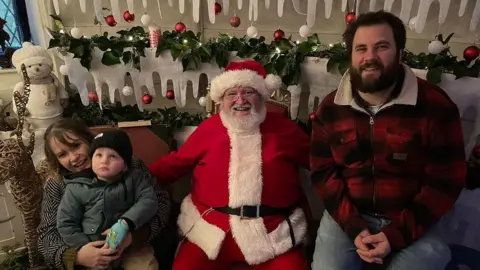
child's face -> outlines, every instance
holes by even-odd
[[[106,181],[115,177],[121,173],[121,172],[126,170],[126,165],[123,159],[115,150],[108,148],[101,147],[96,150],[93,155],[92,160],[92,169],[99,179]]]

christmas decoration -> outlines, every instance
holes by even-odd
[[[478,58],[480,53],[480,49],[477,47],[473,45],[466,48],[463,53],[463,56],[466,61],[472,61]]]
[[[151,104],[153,100],[153,97],[149,94],[145,93],[142,98],[142,102],[145,104]]]
[[[176,24],[174,28],[175,30],[176,31],[180,33],[182,33],[186,31],[186,27],[184,23],[180,22],[179,22],[177,23]]]
[[[129,23],[134,21],[135,19],[135,15],[131,13],[128,10],[124,12],[123,15],[124,20]]]
[[[68,74],[68,69],[67,65],[62,65],[59,67],[59,71],[61,75],[67,76]]]
[[[167,99],[171,100],[175,99],[175,94],[173,90],[170,89],[166,91],[166,95],[165,95]]]
[[[151,16],[146,13],[142,15],[141,19],[141,23],[145,26],[149,26],[152,21]]]
[[[83,37],[83,34],[80,28],[76,27],[73,27],[70,32],[73,38],[79,39]]]
[[[437,40],[433,40],[435,41],[431,41],[428,46],[428,52],[431,54],[438,54],[445,48],[444,44],[441,41]]]
[[[89,101],[93,102],[97,102],[99,99],[98,100],[98,95],[96,93],[92,92],[91,91],[88,95],[88,97]]]
[[[258,34],[258,29],[254,26],[253,25],[247,28],[247,36],[253,38],[255,38]]]
[[[105,17],[105,21],[107,24],[108,25],[112,27],[116,26],[117,23],[113,15],[109,15]]]
[[[299,32],[300,36],[301,36],[305,38],[306,38],[311,35],[311,30],[309,26],[307,25],[302,25],[299,30]]]
[[[415,31],[416,27],[417,19],[416,15],[415,17],[412,17],[409,21],[408,25],[410,29],[410,30]]]
[[[157,48],[161,37],[161,31],[159,26],[155,24],[151,24],[148,28],[149,30],[149,34],[150,48]]]
[[[356,19],[356,15],[355,12],[350,12],[345,16],[345,20],[346,24],[350,24],[352,21]]]
[[[274,40],[278,41],[279,40],[283,39],[285,36],[285,34],[283,30],[279,29],[275,31],[273,35],[274,36]]]
[[[230,25],[235,28],[239,26],[241,23],[241,19],[237,16],[233,16],[230,20]]]
[[[122,94],[126,96],[130,96],[134,93],[134,89],[130,86],[126,85],[128,86],[125,86],[122,90]]]
[[[215,15],[217,15],[222,11],[222,7],[220,3],[215,3],[214,5]]]
[[[207,106],[206,105],[206,98],[204,97],[200,97],[198,101],[199,105],[203,107]]]
[[[315,118],[315,112],[313,112],[309,114],[309,119],[313,121]]]

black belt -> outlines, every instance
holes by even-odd
[[[296,243],[292,224],[289,217],[295,207],[278,208],[264,205],[257,205],[255,206],[243,206],[235,208],[232,208],[228,206],[220,207],[213,207],[214,210],[221,212],[226,214],[239,216],[242,218],[257,218],[271,216],[283,216],[287,222],[292,243],[292,247],[295,247],[295,243]]]

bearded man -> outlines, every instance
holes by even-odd
[[[318,108],[313,124],[311,158],[312,181],[326,208],[319,227],[312,269],[317,270],[362,270],[362,262],[382,264],[388,269],[423,270],[443,270],[451,257],[449,249],[432,226],[452,208],[464,184],[466,168],[461,126],[458,109],[443,90],[415,76],[409,67],[400,62],[406,41],[406,31],[402,21],[391,13],[380,11],[360,15],[357,20],[348,25],[344,35],[347,50],[351,57],[351,68],[343,77],[337,90],[327,96]]]
[[[178,221],[179,228],[185,239],[180,247],[173,266],[174,270],[228,269],[233,263],[244,262],[256,269],[274,269],[297,270],[308,269],[308,265],[302,254],[301,245],[306,234],[307,225],[304,212],[300,206],[303,196],[299,174],[299,167],[308,168],[310,138],[294,122],[279,114],[267,113],[265,102],[281,84],[279,76],[267,75],[263,66],[257,61],[249,61],[229,63],[224,72],[212,80],[210,94],[213,100],[220,104],[220,112],[201,123],[180,149],[160,159],[150,166],[151,172],[163,183],[173,182],[189,172],[193,172],[191,194],[184,199]]]

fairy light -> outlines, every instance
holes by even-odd
[[[296,40],[296,44],[299,44],[301,42],[298,40]]]
[[[183,43],[186,44],[188,43],[188,40],[187,39],[183,39]]]
[[[128,36],[127,39],[128,41],[132,41],[133,40],[133,36]]]
[[[66,32],[62,29],[61,28],[59,32],[62,34],[64,34]]]
[[[331,48],[334,46],[331,42],[329,45],[330,49]]]
[[[282,52],[280,50],[280,48],[276,47],[276,52],[278,53]]]

